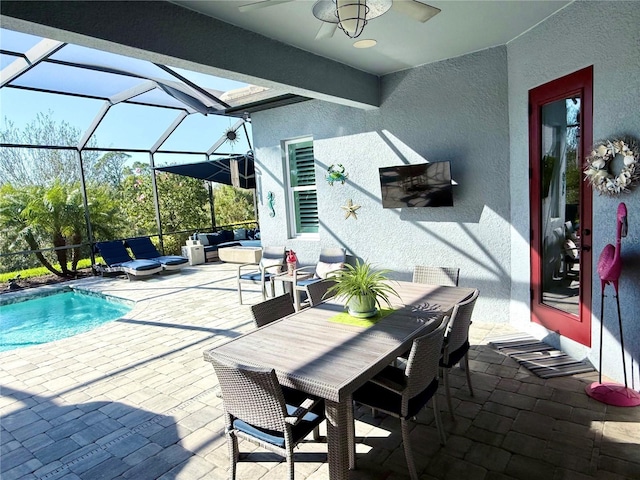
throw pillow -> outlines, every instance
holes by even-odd
[[[322,279],[326,278],[329,273],[334,271],[339,270],[345,265],[341,262],[337,263],[331,263],[319,262],[316,266],[315,276]]]
[[[282,270],[282,259],[274,259],[262,258],[260,262],[261,269],[275,265],[279,265],[279,269],[274,269],[272,268],[266,271],[269,273],[280,273]]]
[[[235,229],[233,232],[234,236],[233,240],[246,240],[247,238],[247,230],[243,228],[239,228],[241,229]]]
[[[211,234],[207,234],[208,242],[209,240],[209,245],[213,246],[217,245],[221,243],[222,239],[221,235],[218,233],[213,233]]]
[[[208,236],[205,234],[197,234],[197,238],[202,245],[205,246],[209,246]]]

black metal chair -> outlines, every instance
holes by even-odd
[[[400,419],[403,443],[406,459],[410,474],[412,480],[418,479],[410,443],[409,428],[408,421],[417,415],[422,408],[432,399],[435,420],[442,446],[447,442],[441,421],[437,400],[439,362],[444,338],[444,333],[449,317],[445,317],[439,327],[430,333],[414,340],[405,370],[391,366],[386,367],[370,381],[353,393],[353,400],[359,403]]]
[[[273,369],[258,368],[236,364],[225,359],[218,357],[210,359],[220,384],[225,412],[225,429],[230,459],[230,479],[234,480],[236,476],[236,467],[239,459],[238,438],[248,440],[285,457],[289,468],[289,480],[294,480],[294,469],[293,448],[318,426],[324,419],[324,401],[292,389],[283,390]]]

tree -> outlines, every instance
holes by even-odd
[[[99,184],[107,184],[116,189],[120,189],[124,180],[125,170],[125,164],[131,156],[122,152],[107,152],[96,161],[92,168],[88,180],[97,182]]]
[[[164,172],[156,173],[160,211],[163,232],[176,232],[196,229],[207,221],[208,215],[208,193],[202,180],[186,177]],[[152,234],[157,232],[154,206],[153,201],[152,171],[149,165],[136,162],[131,169],[128,169],[123,182],[122,199],[122,205],[131,226],[127,236],[139,236]],[[169,240],[165,241],[165,251],[179,253],[179,245],[183,243],[182,239],[173,241]]]
[[[78,262],[81,257],[81,243],[86,237],[86,224],[84,214],[84,205],[79,184],[67,185],[57,180],[49,187],[33,185],[16,188],[9,183],[0,187],[0,221],[8,233],[7,238],[13,248],[34,250],[39,262],[53,273],[63,277],[75,277]],[[94,215],[102,220],[98,228],[103,230],[114,223],[116,212],[107,189],[96,188],[90,201]],[[60,269],[55,268],[53,262],[41,250],[49,245],[55,246],[54,254]],[[67,257],[69,246],[74,246],[71,250],[71,258]]]
[[[39,185],[44,186],[51,185],[56,179],[64,184],[70,184],[79,181],[80,177],[78,151],[73,149],[2,148],[0,158],[0,183],[10,183],[17,187],[28,185]],[[56,123],[53,117],[53,112],[38,113],[35,120],[30,123],[22,130],[18,129],[13,122],[5,118],[5,127],[0,133],[0,142],[9,144],[72,147],[76,147],[80,140],[82,132],[65,122]],[[83,156],[86,171],[91,171],[99,156],[98,152],[86,151]],[[90,144],[95,145],[95,138]]]
[[[253,194],[251,190],[236,188],[232,186],[219,184],[214,188],[214,206],[216,221],[216,225],[229,225],[242,222],[253,219],[255,215],[253,203]]]

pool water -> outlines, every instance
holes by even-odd
[[[0,351],[5,351],[27,346],[41,344],[68,337],[91,330],[105,323],[121,317],[131,310],[133,304],[110,300],[105,297],[80,293],[76,291],[64,291],[64,292],[0,306]]]

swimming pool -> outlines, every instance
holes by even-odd
[[[0,305],[0,352],[28,346],[46,343],[88,331],[98,326],[121,317],[131,310],[133,303],[100,295],[84,293],[76,290],[64,289],[45,296],[36,296],[24,301]]]

